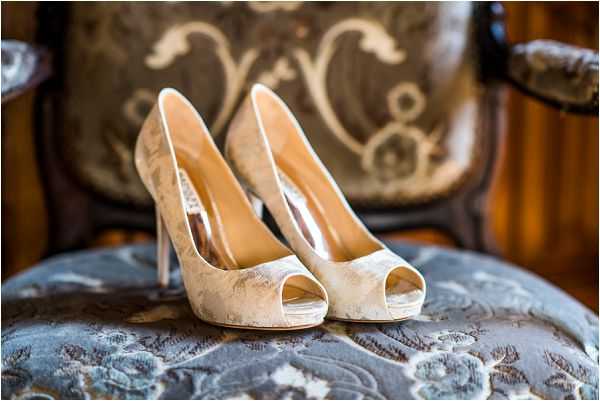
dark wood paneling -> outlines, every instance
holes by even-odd
[[[28,267],[39,260],[45,252],[48,233],[47,218],[35,149],[34,128],[34,91],[30,90],[21,96],[8,102],[2,106],[2,267],[3,279],[8,274]],[[2,2],[2,38],[33,42],[36,34],[36,3],[26,2],[20,3]]]
[[[507,259],[542,275],[594,308],[598,310],[598,119],[562,113],[524,96],[513,90],[509,90],[504,154],[493,190],[491,216],[495,233],[502,253]],[[556,40],[598,50],[598,3],[506,3],[507,27],[510,41],[517,42],[543,38]]]

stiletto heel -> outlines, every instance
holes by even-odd
[[[167,286],[169,278],[169,242],[173,245],[178,258],[183,281],[192,310],[201,319],[210,323],[230,327],[276,330],[299,329],[321,324],[327,312],[328,302],[326,292],[296,256],[277,239],[253,212],[253,207],[215,145],[203,121],[189,101],[172,88],[160,91],[158,100],[143,125],[136,144],[135,163],[140,177],[156,203],[158,280],[161,286]]]
[[[169,275],[170,271],[169,267],[170,261],[170,242],[166,228],[157,206],[156,211],[157,243],[157,263],[158,283],[160,287],[165,288],[169,286]]]
[[[328,317],[334,319],[367,322],[382,322],[407,319],[419,314],[425,298],[426,286],[421,274],[372,235],[353,212],[340,190],[311,147],[297,121],[285,104],[276,94],[263,85],[256,84],[232,121],[226,140],[226,152],[233,168],[240,177],[265,204],[290,246],[326,289],[330,299]]]

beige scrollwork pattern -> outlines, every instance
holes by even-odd
[[[258,13],[266,13],[276,11],[281,11],[288,12],[296,10],[302,6],[302,1],[251,1],[247,3],[249,8],[254,11]]]
[[[413,121],[425,110],[426,104],[426,97],[417,84],[410,82],[401,82],[392,88],[387,95],[387,101],[389,110],[392,116],[398,121],[405,123]]]
[[[155,102],[156,96],[153,92],[145,88],[138,88],[133,93],[124,103],[122,111],[127,120],[141,127],[142,124],[146,116],[147,110],[149,110]],[[146,110],[142,111],[142,107],[146,107]]]
[[[296,71],[290,67],[289,60],[284,57],[280,57],[275,63],[270,71],[266,71],[261,74],[258,79],[258,82],[264,84],[272,89],[276,89],[282,81],[291,81],[296,79],[297,75]]]
[[[416,126],[407,125],[400,121],[392,121],[372,136],[366,144],[361,161],[362,168],[366,171],[374,174],[386,182],[386,192],[393,193],[411,183],[415,183],[427,178],[429,171],[431,156],[441,152],[440,142],[442,129],[438,127],[428,135],[422,130]]]
[[[312,99],[319,110],[319,114],[327,126],[342,144],[361,157],[360,165],[364,171],[375,174],[389,184],[385,191],[394,192],[411,182],[416,182],[426,177],[429,171],[431,155],[440,153],[439,142],[442,128],[438,127],[428,135],[416,125],[410,124],[424,112],[427,104],[426,96],[415,82],[407,81],[399,82],[388,91],[386,98],[389,113],[394,119],[368,137],[367,143],[363,143],[350,133],[340,120],[330,100],[326,83],[331,63],[335,55],[340,37],[349,33],[360,33],[359,50],[373,54],[378,62],[391,65],[402,64],[407,58],[406,52],[398,47],[396,42],[379,23],[362,18],[349,18],[335,24],[325,32],[313,57],[306,49],[296,48],[293,53]],[[216,26],[199,21],[195,21],[172,27],[164,33],[145,60],[146,65],[153,69],[163,69],[171,65],[175,58],[190,52],[189,36],[194,33],[205,35],[214,41],[216,54],[224,72],[226,89],[223,103],[212,127],[213,132],[219,133],[232,113],[250,69],[258,58],[259,50],[255,48],[247,49],[238,62],[232,56],[228,39]],[[293,81],[299,76],[287,57],[279,57],[269,70],[262,71],[257,80],[272,88],[277,88],[282,81]],[[268,12],[278,9],[277,5],[250,3],[249,6],[260,12]],[[130,121],[140,122],[134,108],[128,101],[125,111]],[[137,90],[131,102],[136,98],[145,97],[145,93]]]
[[[187,23],[173,26],[167,30],[153,47],[153,52],[145,58],[145,63],[149,68],[157,70],[163,69],[172,64],[176,57],[184,55],[190,52],[189,35],[194,34],[201,34],[211,39],[216,45],[215,53],[219,60],[225,76],[225,93],[223,103],[217,116],[211,127],[211,131],[219,133],[231,114],[245,82],[250,68],[258,56],[258,50],[251,48],[245,51],[237,62],[231,54],[229,42],[221,30],[211,24],[199,21],[194,21]]]
[[[115,201],[149,205],[149,198],[134,174],[113,170],[115,162],[134,172],[129,159],[117,160],[121,154],[113,151],[113,140],[122,143],[130,152],[142,118],[148,112],[150,94],[156,95],[161,87],[172,86],[185,92],[209,122],[213,136],[222,136],[244,91],[256,81],[275,89],[292,107],[322,160],[353,204],[386,206],[413,204],[445,196],[463,185],[479,161],[475,152],[487,118],[480,111],[492,91],[481,91],[477,79],[471,27],[473,5],[462,4],[420,6],[385,3],[337,3],[328,5],[305,2],[222,2],[200,4],[170,2],[159,5],[108,3],[74,7],[66,38],[69,49],[65,62],[70,79],[66,86],[64,127],[67,161],[84,184]]]
[[[341,142],[357,154],[363,154],[366,145],[361,143],[352,136],[339,120],[329,99],[325,83],[327,78],[329,66],[335,53],[337,40],[346,33],[358,32],[362,35],[359,46],[362,51],[374,54],[378,61],[387,64],[400,64],[406,59],[406,53],[397,47],[396,43],[380,24],[366,19],[356,18],[349,18],[336,23],[322,37],[315,57],[311,57],[306,50],[299,48],[293,51],[313,100],[326,124]],[[217,117],[211,128],[213,132],[219,132],[232,113],[232,109],[238,98],[249,71],[259,56],[259,49],[251,48],[245,51],[238,62],[233,57],[230,50],[230,43],[222,31],[213,25],[198,20],[169,28],[154,45],[152,53],[145,58],[146,65],[152,69],[163,69],[172,64],[176,57],[185,55],[190,52],[189,36],[194,33],[199,33],[213,40],[216,46],[215,51],[225,75],[226,90],[224,100]],[[283,81],[290,81],[297,78],[297,74],[287,58],[281,57],[275,62],[270,70],[261,72],[257,80],[275,89]],[[419,113],[426,106],[424,97],[417,87],[418,97],[409,113]],[[275,11],[279,7],[274,4],[266,4],[250,3],[249,6],[260,12]],[[415,93],[409,88],[415,88],[416,84],[406,83],[394,88],[388,97],[405,88],[409,89],[409,95]],[[408,112],[394,104],[392,114],[400,114]],[[288,5],[282,9],[289,11],[293,8]]]
[[[338,145],[344,156],[338,161],[328,160],[330,150],[319,153],[344,191],[353,201],[360,202],[374,197],[382,202],[428,198],[456,186],[472,164],[477,106],[477,99],[467,71],[458,72],[457,84],[433,90],[431,86],[440,74],[451,74],[448,70],[427,73],[427,79],[415,76],[413,64],[420,63],[424,57],[438,57],[440,51],[427,47],[418,55],[404,36],[404,32],[381,20],[363,14],[349,15],[326,24],[320,31],[307,20],[300,25],[314,46],[305,46],[294,31],[257,19],[256,33],[250,29],[249,34],[268,32],[273,38],[267,42],[257,37],[248,37],[248,44],[233,43],[230,31],[207,16],[206,20],[196,19],[167,26],[150,45],[143,57],[145,67],[152,71],[170,73],[172,69],[182,68],[195,57],[214,61],[207,71],[207,78],[222,71],[222,90],[200,100],[204,109],[213,112],[211,130],[214,136],[222,135],[246,87],[253,82],[259,82],[286,95],[292,86],[296,88],[300,85],[314,107],[302,122],[310,128],[310,140],[322,126]],[[347,50],[358,53],[359,70],[385,71],[386,81],[381,85],[381,95],[370,93],[370,101],[381,102],[381,107],[374,116],[372,108],[362,100],[345,101],[333,86],[339,65],[352,61]],[[141,115],[147,107],[148,89],[138,86],[121,106],[121,113],[131,125],[139,127]],[[258,14],[279,14],[278,18],[286,18],[299,9],[303,3],[260,3],[239,4]],[[445,98],[451,94],[458,99],[450,106],[445,105]],[[234,2],[221,2],[225,9],[234,8]],[[349,163],[356,167],[352,172],[340,167]],[[458,47],[466,47],[466,39],[461,36]],[[286,48],[280,48],[282,41],[290,45]],[[355,91],[352,86],[343,90]],[[443,110],[451,107],[452,113]],[[353,111],[360,113],[354,118]]]
[[[352,136],[339,120],[329,100],[326,83],[329,66],[336,50],[336,42],[342,35],[352,32],[360,32],[362,37],[358,45],[363,52],[373,53],[380,62],[388,64],[401,64],[406,58],[406,54],[403,50],[398,49],[395,41],[383,28],[380,24],[364,19],[352,18],[336,23],[324,35],[319,45],[315,56],[311,57],[306,49],[298,49],[294,52],[303,74],[308,89],[324,121],[335,136],[345,145],[356,154],[362,154],[365,146]]]

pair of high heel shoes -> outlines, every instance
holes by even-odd
[[[168,285],[169,237],[175,249],[188,298],[194,312],[200,319],[213,324],[230,327],[280,330],[301,329],[321,324],[324,318],[365,322],[385,322],[412,318],[420,312],[425,296],[425,282],[420,273],[374,237],[356,217],[334,181],[314,152],[292,113],[280,98],[265,86],[255,85],[232,121],[226,140],[225,153],[241,184],[217,149],[203,120],[187,99],[174,89],[163,89],[143,126],[136,144],[135,162],[142,180],[156,203],[159,284]],[[293,251],[281,243],[260,219],[261,201],[266,205]]]

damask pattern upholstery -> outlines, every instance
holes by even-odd
[[[207,325],[193,316],[183,292],[178,270],[173,270],[170,288],[160,290],[155,283],[155,246],[142,245],[73,253],[48,259],[43,264],[5,282],[2,287],[2,398],[288,398],[345,398],[504,399],[509,398],[598,399],[598,317],[573,299],[537,277],[492,258],[473,253],[395,244],[389,246],[421,271],[428,283],[428,293],[422,314],[416,320],[376,325],[329,322],[317,328],[286,334],[227,329]]]
[[[131,151],[142,121],[161,88],[172,86],[184,93],[202,114],[220,143],[228,122],[248,87],[255,82],[265,83],[283,97],[303,125],[315,149],[351,201],[356,204],[390,206],[429,201],[457,190],[477,167],[482,135],[494,135],[493,128],[481,129],[481,99],[491,90],[478,82],[478,57],[474,40],[474,5],[470,3],[380,3],[372,2],[304,3],[218,2],[205,4],[171,3],[116,3],[70,4],[64,55],[65,94],[58,143],[64,160],[83,185],[114,201],[147,206],[150,201],[133,168]]]

